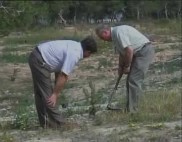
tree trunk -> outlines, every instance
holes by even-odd
[[[74,20],[74,24],[76,24],[77,16],[77,11],[76,13],[77,7],[75,5],[75,12],[73,22]]]
[[[167,20],[168,18],[168,11],[167,7],[168,3],[166,1],[165,6],[165,16]]]
[[[63,10],[60,10],[59,14],[58,14],[61,21],[63,21],[65,27],[67,22],[63,17]]]
[[[160,17],[160,12],[158,10],[157,12],[157,17],[158,21]]]
[[[138,6],[137,9],[137,20],[140,20],[140,11]]]
[[[181,4],[180,2],[178,9],[177,17],[180,18],[181,18]]]

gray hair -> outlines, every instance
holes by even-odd
[[[111,28],[107,25],[100,25],[96,27],[95,31],[97,35],[101,33],[105,30],[109,30]]]

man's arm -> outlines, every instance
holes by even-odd
[[[129,47],[127,47],[125,48],[124,61],[124,67],[130,67],[133,57],[133,49]]]
[[[61,72],[62,73],[56,73],[55,76],[56,76],[55,81],[55,87],[54,87],[52,95],[47,99],[48,106],[49,105],[50,105],[54,107],[56,105],[57,99],[61,90],[62,90],[64,86],[68,79],[68,77],[65,73]]]
[[[55,72],[55,85],[57,80],[57,79],[60,73],[61,72]]]
[[[118,71],[118,75],[122,73],[123,63],[124,65],[124,58],[122,54],[119,54],[119,58]]]
[[[126,47],[124,50],[124,55],[122,56],[121,54],[119,57],[119,72],[122,73],[128,74],[130,70],[130,66],[133,58],[133,49],[129,47]]]
[[[122,67],[124,63],[124,59],[122,54],[119,54],[119,67]]]

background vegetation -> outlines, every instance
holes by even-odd
[[[143,19],[179,19],[181,16],[181,0],[136,0],[120,0],[90,1],[77,1],[73,0],[65,1],[49,1],[45,0],[33,1],[14,1],[0,0],[0,16],[1,18],[0,23],[0,27],[1,33],[5,33],[9,30],[16,29],[20,29],[24,30],[28,28],[31,28],[39,26],[68,25],[72,24],[91,23],[96,23],[105,21],[106,23],[110,20],[114,21],[115,20],[120,22],[121,20],[126,19],[142,20]]]

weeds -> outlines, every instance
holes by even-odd
[[[18,105],[16,106],[14,112],[15,110],[15,114],[16,114],[14,118],[15,118],[15,120],[12,125],[13,128],[18,129],[25,130],[29,129],[33,129],[38,125],[37,116],[35,108],[33,104],[34,103],[33,101],[33,97],[29,95],[31,94],[26,94],[26,95],[20,98],[19,101]]]
[[[100,58],[99,61],[98,70],[100,70],[102,68],[111,67],[113,65],[111,61],[109,61],[105,58]]]
[[[77,114],[81,115],[89,112],[87,111],[89,110],[85,110],[81,108],[77,108],[76,110],[70,109],[72,108],[67,108],[65,112],[63,112],[63,114],[65,117],[69,117],[75,114]]]
[[[15,141],[14,137],[10,134],[6,133],[8,132],[3,132],[2,136],[1,134],[0,137],[0,141],[3,142],[14,142]]]
[[[96,95],[95,86],[92,81],[89,81],[89,86],[91,91],[90,95],[88,91],[88,90],[84,88],[83,91],[84,95],[85,93],[86,99],[89,103],[91,106],[89,109],[89,115],[91,116],[95,116],[96,110],[96,109],[95,105],[97,101],[96,102],[97,98]]]
[[[68,105],[68,99],[64,93],[61,93],[60,97],[59,102],[62,106],[64,108],[66,108]]]
[[[160,92],[151,93],[147,93],[141,98],[140,102],[139,111],[140,109],[139,113],[134,114],[119,112],[107,112],[103,113],[100,115],[98,115],[95,121],[95,124],[98,125],[104,124],[109,122],[110,123],[116,122],[119,123],[141,123],[139,122],[145,123],[149,123],[160,122],[160,123],[172,120],[175,120],[176,116],[179,114],[180,110],[180,105],[176,105],[176,104],[180,104],[180,95],[175,92],[164,91],[160,91]]]
[[[94,66],[90,65],[82,65],[81,67],[80,65],[80,70],[82,70],[82,71],[94,69]]]
[[[96,76],[89,76],[87,77],[89,81],[90,80],[102,80],[102,79],[107,77],[103,74],[100,74]]]
[[[158,52],[166,51],[165,50],[164,48],[160,48],[156,47],[155,50],[156,54]]]
[[[161,136],[158,134],[154,135],[154,134],[150,136],[146,141],[153,142],[170,142],[171,141],[169,137],[167,136]]]
[[[71,82],[72,83],[68,82],[70,83],[66,83],[64,89],[68,89],[73,88],[76,86],[77,86],[77,85],[76,81],[75,83]]]
[[[104,94],[108,93],[107,92],[107,89],[104,88],[98,89],[96,92],[95,88],[95,84],[91,81],[89,81],[89,87],[91,91],[90,94],[88,90],[89,89],[83,88],[83,92],[85,96],[86,104],[91,105],[99,104],[103,104],[107,102],[107,98],[104,98]]]
[[[155,129],[153,130],[157,129],[161,129],[164,128],[164,124],[162,123],[156,123],[158,124],[146,125],[146,127],[148,127],[150,129]]]
[[[86,102],[89,106],[90,103],[90,95],[87,89],[85,88],[83,88],[83,92],[85,96]]]
[[[173,50],[181,50],[181,44],[174,44],[176,45],[172,45],[169,47]]]
[[[170,81],[166,82],[166,85],[171,86],[175,84],[180,84],[182,82],[182,78],[176,77],[172,78]]]
[[[140,105],[140,109],[141,109],[144,121],[146,117],[150,117],[147,119],[150,120],[152,122],[163,122],[171,120],[174,120],[176,116],[180,111],[180,106],[179,106],[175,104],[180,104],[180,95],[174,91],[175,92],[171,92],[166,90],[167,91],[159,91],[155,93],[146,93],[141,100]]]
[[[172,73],[176,71],[180,71],[181,67],[180,65],[181,63],[181,58],[177,58],[175,59],[171,59],[171,60],[164,63],[160,63],[152,66],[156,69],[160,69],[163,70],[167,73]]]
[[[38,123],[36,115],[37,115],[34,109],[30,108],[28,106],[26,107],[22,108],[24,107],[22,107],[18,109],[16,113],[15,120],[13,123],[13,128],[24,130],[30,129],[34,128],[33,129],[37,126],[38,126]]]
[[[175,130],[182,130],[182,126],[176,125],[175,128]]]

